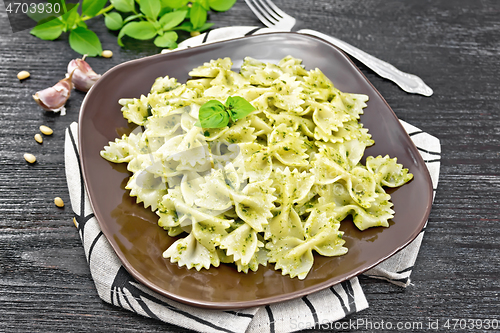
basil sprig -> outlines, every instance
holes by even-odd
[[[229,123],[230,120],[234,122],[245,117],[256,109],[250,103],[243,98],[238,96],[229,96],[224,104],[216,100],[211,100],[202,105],[199,110],[199,123],[196,125],[206,128],[219,128],[226,127]]]
[[[157,47],[173,49],[177,47],[178,36],[177,31],[184,31],[195,35],[208,29],[214,24],[207,22],[207,13],[212,10],[221,12],[229,10],[237,0],[108,0],[91,0],[83,0],[77,4],[68,3],[64,0],[47,0],[47,4],[59,4],[60,11],[59,16],[34,13],[28,15],[39,24],[30,31],[34,36],[44,40],[55,40],[64,33],[69,33],[69,43],[72,49],[79,53],[89,56],[97,56],[102,54],[102,45],[97,35],[87,27],[86,21],[102,15],[106,26],[109,30],[118,31],[117,42],[121,47],[125,46],[122,41],[124,37],[141,40],[152,40]]]

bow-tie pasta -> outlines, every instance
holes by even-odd
[[[249,57],[245,58],[239,72],[233,71],[231,58],[212,60],[188,72],[192,79],[183,84],[167,76],[156,79],[147,96],[121,99],[123,117],[139,126],[131,133],[110,143],[101,152],[102,157],[113,163],[126,163],[131,175],[126,187],[138,202],[157,213],[159,226],[177,239],[162,255],[174,263],[199,270],[230,263],[240,272],[256,271],[261,266],[272,265],[284,275],[304,279],[314,266],[314,255],[339,256],[348,252],[340,230],[341,222],[349,216],[360,230],[377,226],[388,227],[394,212],[386,188],[401,186],[412,179],[412,174],[394,159],[388,156],[366,157],[365,165],[361,163],[366,147],[374,144],[371,136],[359,121],[368,100],[366,95],[342,92],[318,69],[306,70],[299,59],[288,55],[276,64],[266,63]],[[250,114],[221,128],[201,128],[198,121],[201,106],[212,99],[224,103],[229,96],[241,96],[256,108]]]

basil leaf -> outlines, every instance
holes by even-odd
[[[228,10],[235,4],[236,0],[209,0],[208,2],[210,7],[214,10],[222,12]]]
[[[121,29],[117,37],[117,44],[122,47],[124,47],[124,43],[120,40],[125,36],[127,28],[130,23],[124,25]]]
[[[205,11],[209,11],[210,9],[210,7],[207,0],[196,0],[196,3],[199,3]]]
[[[77,27],[81,27],[88,28],[87,24],[83,21],[82,22],[81,20],[77,22]]]
[[[229,116],[225,109],[225,106],[220,102],[216,100],[211,100],[201,106],[199,110],[199,122],[202,128],[221,128],[226,126],[229,122]]]
[[[135,10],[135,4],[134,0],[110,0],[111,4],[113,5],[116,10],[123,12],[131,12]]]
[[[179,26],[172,28],[172,30],[179,30],[189,32],[194,31],[193,27],[191,23],[192,22],[186,21],[179,25]]]
[[[63,15],[65,13],[73,8],[76,4],[72,3],[68,3],[67,5],[65,0],[48,0],[47,3],[49,3],[52,5],[52,9],[55,10],[56,8],[60,10],[57,12],[54,11],[53,14],[57,14],[59,16]],[[46,7],[46,9],[49,9],[49,7]],[[57,4],[58,4],[58,6],[54,6]]]
[[[93,32],[83,27],[79,27],[73,30],[72,30],[69,36],[69,43],[72,49],[81,54],[86,54],[89,56],[96,56],[102,54],[102,47],[99,39],[97,35]]]
[[[65,24],[56,18],[40,24],[39,24],[33,28],[30,32],[33,35],[43,40],[54,40],[58,38],[62,34],[64,25]]]
[[[61,14],[65,13],[69,10],[72,8],[67,8],[70,6],[75,4],[69,3],[67,5],[65,0],[48,0],[47,2],[53,5],[58,4],[59,4],[62,11]]]
[[[66,30],[66,31],[71,30],[75,28],[75,24],[79,21],[80,16],[77,10],[79,5],[78,3],[76,6],[61,16],[61,19],[65,22]]]
[[[103,9],[107,1],[108,0],[83,0],[82,5],[82,15],[87,15],[85,16],[93,17],[97,15],[101,9]]]
[[[141,0],[140,5],[140,11],[143,13],[148,17],[154,20],[156,20],[161,9],[161,5],[159,0]]]
[[[123,20],[121,16],[118,12],[112,12],[108,14],[104,13],[105,19],[104,19],[106,27],[111,30],[119,30],[123,25]]]
[[[193,29],[196,29],[202,26],[206,22],[207,16],[207,12],[200,4],[196,2],[197,3],[193,3],[190,12],[190,21],[193,25]]]
[[[188,0],[161,0],[162,7],[169,7],[175,9],[180,8],[186,5],[190,1]]]
[[[172,31],[167,31],[169,32],[166,32],[162,35],[155,38],[154,43],[157,47],[170,48],[172,49],[177,47],[177,43],[176,42],[178,38],[178,36],[176,32]]]
[[[243,98],[238,96],[229,96],[225,103],[226,108],[230,116],[232,121],[236,121],[245,117],[250,113],[256,109],[247,101]]]
[[[199,29],[198,27],[197,31],[202,32],[209,29],[210,28],[215,24],[213,23],[207,23],[203,24]]]
[[[122,21],[125,23],[126,23],[135,19],[138,18],[144,17],[144,14],[140,13],[141,14],[132,15],[127,17]]]
[[[168,13],[164,15],[160,18],[159,22],[163,30],[165,31],[177,26],[181,23],[182,23],[185,18],[187,14],[187,11],[183,10],[178,10],[180,11],[176,11]]]
[[[122,28],[122,32],[124,30],[126,35],[135,39],[144,40],[150,39],[154,37],[157,33],[155,28],[153,24],[147,21],[143,21],[139,22],[131,22]]]
[[[192,23],[188,21],[186,21],[179,25],[171,29],[174,30],[179,30],[188,32],[197,31],[202,32],[210,28],[215,24],[213,23],[209,23],[207,22],[200,27],[196,29],[194,29]]]

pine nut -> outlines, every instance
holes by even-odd
[[[30,73],[26,71],[22,71],[17,74],[17,78],[20,80],[22,80],[26,79],[30,77]]]
[[[34,138],[36,142],[41,143],[39,144],[43,143],[43,139],[41,135],[38,133],[36,134],[35,134]]]
[[[73,217],[73,222],[76,228],[78,228],[78,221],[77,223],[76,218]]]
[[[64,207],[64,203],[62,199],[60,197],[56,197],[54,200],[55,205],[58,207]]]
[[[111,58],[113,56],[113,52],[110,50],[106,50],[102,51],[102,52],[101,56],[105,58]]]
[[[191,37],[194,37],[200,35],[200,32],[198,31],[193,31],[191,32],[190,33]]]
[[[53,134],[53,130],[50,128],[44,125],[41,125],[39,129],[40,129],[41,132],[45,135],[49,135]]]
[[[32,164],[36,162],[36,158],[33,154],[25,153],[24,156],[24,158],[27,162]]]

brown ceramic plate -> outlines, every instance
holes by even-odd
[[[428,171],[419,153],[387,103],[353,63],[333,45],[315,37],[293,33],[273,33],[240,38],[144,58],[124,63],[108,71],[88,93],[82,105],[79,122],[80,150],[84,177],[91,203],[102,230],[125,267],[134,278],[158,293],[181,302],[196,306],[218,309],[231,309],[257,306],[304,296],[353,277],[374,266],[404,247],[417,236],[425,224],[431,209],[432,187]],[[356,229],[351,221],[342,221],[342,228],[349,252],[345,256],[331,258],[317,256],[312,270],[304,280],[285,276],[269,267],[261,267],[257,272],[239,273],[230,265],[198,271],[179,267],[162,258],[162,252],[174,241],[157,224],[157,216],[130,198],[124,187],[129,176],[124,164],[112,164],[100,157],[99,153],[108,142],[131,130],[120,110],[119,99],[147,94],[155,79],[166,75],[177,78],[181,83],[186,81],[190,70],[212,59],[229,56],[237,69],[246,55],[263,61],[276,63],[287,54],[302,59],[306,69],[320,68],[341,91],[366,94],[370,98],[361,121],[369,130],[377,144],[366,150],[366,155],[389,155],[396,158],[414,174],[414,179],[409,183],[391,192],[395,215],[389,228],[374,228],[361,232]]]

